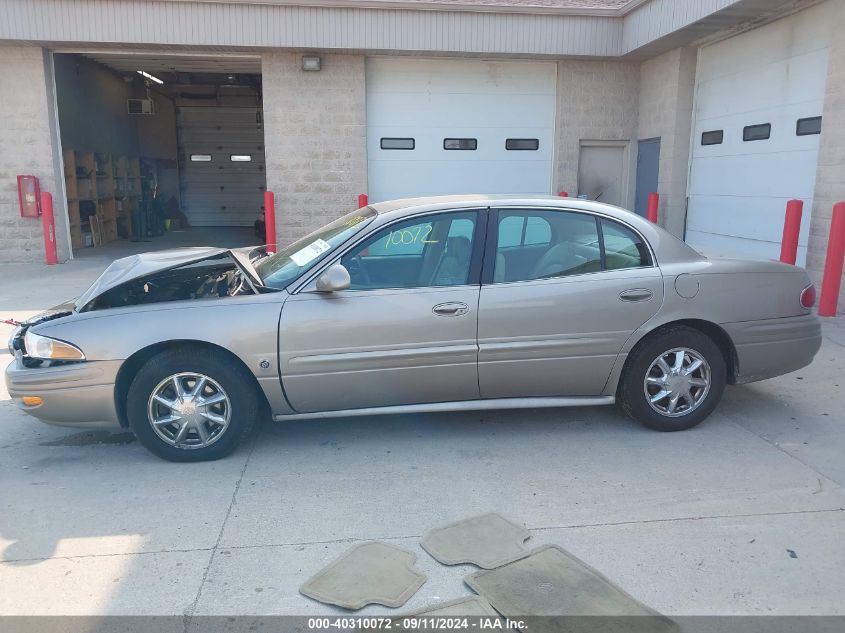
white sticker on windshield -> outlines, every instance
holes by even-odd
[[[297,265],[301,267],[306,265],[318,257],[325,252],[331,249],[331,245],[327,242],[319,238],[304,248],[298,251],[290,256],[291,260]]]

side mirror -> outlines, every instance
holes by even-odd
[[[347,269],[339,263],[331,266],[322,273],[316,280],[316,290],[319,292],[333,292],[348,289],[351,284],[351,278]]]

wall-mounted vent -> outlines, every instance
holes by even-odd
[[[129,115],[154,115],[156,112],[156,105],[154,100],[148,98],[146,99],[127,99],[127,110]]]

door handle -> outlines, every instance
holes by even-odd
[[[653,293],[647,289],[630,289],[620,293],[619,298],[620,300],[628,302],[637,302],[648,301],[653,297]]]
[[[466,314],[469,310],[469,306],[462,302],[450,302],[436,305],[432,309],[433,313],[440,316],[460,316]]]

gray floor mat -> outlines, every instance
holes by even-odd
[[[413,568],[416,558],[416,554],[385,543],[374,541],[357,545],[353,547],[302,585],[299,592],[318,601],[355,610],[373,603],[391,607],[400,607],[425,583],[427,577]]]
[[[424,608],[401,616],[397,616],[394,620],[400,620],[404,617],[429,616],[492,616],[499,617],[499,614],[492,608],[488,602],[478,595],[475,595],[453,600],[434,604]]]
[[[532,633],[582,631],[647,631],[651,633],[678,631],[675,623],[642,604],[596,571],[558,546],[548,545],[533,550],[529,556],[494,570],[477,572],[466,577],[466,584],[485,599],[502,615],[512,619],[528,616],[563,616],[531,619],[525,626]],[[612,616],[608,618],[588,618],[571,616]]]
[[[447,565],[470,563],[485,569],[492,569],[527,556],[530,551],[522,545],[531,536],[528,530],[509,521],[495,512],[460,521],[429,531],[421,541],[421,546],[438,561]]]
[[[495,619],[501,621],[501,616],[490,606],[488,602],[477,595],[434,604],[420,610],[415,611],[392,618],[390,628],[394,630],[405,631],[432,631],[432,625],[428,618],[457,618],[461,617],[476,618],[485,618],[491,621]],[[419,618],[422,622],[414,622]],[[501,631],[505,627],[500,627]]]

